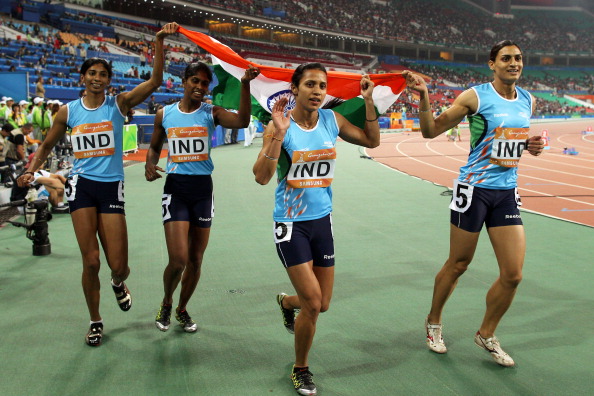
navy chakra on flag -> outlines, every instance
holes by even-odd
[[[269,112],[272,112],[272,109],[277,101],[285,96],[288,100],[288,103],[285,109],[287,111],[294,109],[296,103],[295,98],[291,91],[292,90],[284,90],[275,93],[267,99],[267,107]]]

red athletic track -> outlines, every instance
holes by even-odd
[[[594,134],[581,134],[589,127],[594,127],[594,119],[575,121],[566,121],[550,123],[532,123],[530,135],[539,134],[544,130],[548,131],[550,138],[550,149],[546,150],[538,158],[525,152],[521,159],[518,171],[518,187],[523,203],[522,208],[529,211],[589,226],[594,227]],[[374,149],[367,149],[367,154],[375,160],[389,167],[434,183],[452,188],[453,179],[457,177],[460,167],[466,163],[469,150],[469,130],[462,127],[462,142],[449,142],[444,134],[432,140],[423,139],[419,132],[382,134],[380,146]],[[563,155],[564,147],[573,148],[580,153],[577,155]]]

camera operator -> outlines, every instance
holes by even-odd
[[[9,165],[14,164],[25,159],[25,135],[29,134],[32,130],[32,124],[26,124],[21,128],[14,128],[11,124],[7,123],[2,126],[1,133],[4,139],[4,150],[5,164]]]
[[[33,128],[31,124],[26,124],[21,128],[14,128],[11,124],[7,123],[2,126],[2,128],[0,132],[4,139],[4,147],[5,165],[18,165],[21,161],[25,160],[26,150],[25,136],[31,132]],[[12,201],[21,200],[27,195],[27,189],[19,187],[15,182],[12,188],[10,199]],[[2,180],[2,182],[6,182],[8,180]]]

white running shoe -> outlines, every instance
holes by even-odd
[[[491,337],[486,339],[482,337],[478,331],[477,332],[474,338],[474,341],[477,346],[489,352],[497,364],[507,367],[513,367],[515,363],[511,356],[504,351],[501,347],[500,343],[496,336]]]
[[[430,350],[431,350],[437,353],[442,354],[447,352],[447,348],[445,345],[442,335],[442,324],[430,324],[427,318],[425,319],[426,337],[426,342]]]

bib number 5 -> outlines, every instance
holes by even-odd
[[[291,241],[293,223],[291,222],[284,223],[282,222],[275,222],[273,230],[275,243],[285,242],[285,241]]]
[[[472,199],[473,191],[474,186],[461,182],[455,178],[453,188],[453,196],[449,208],[457,212],[464,213],[470,207]]]

